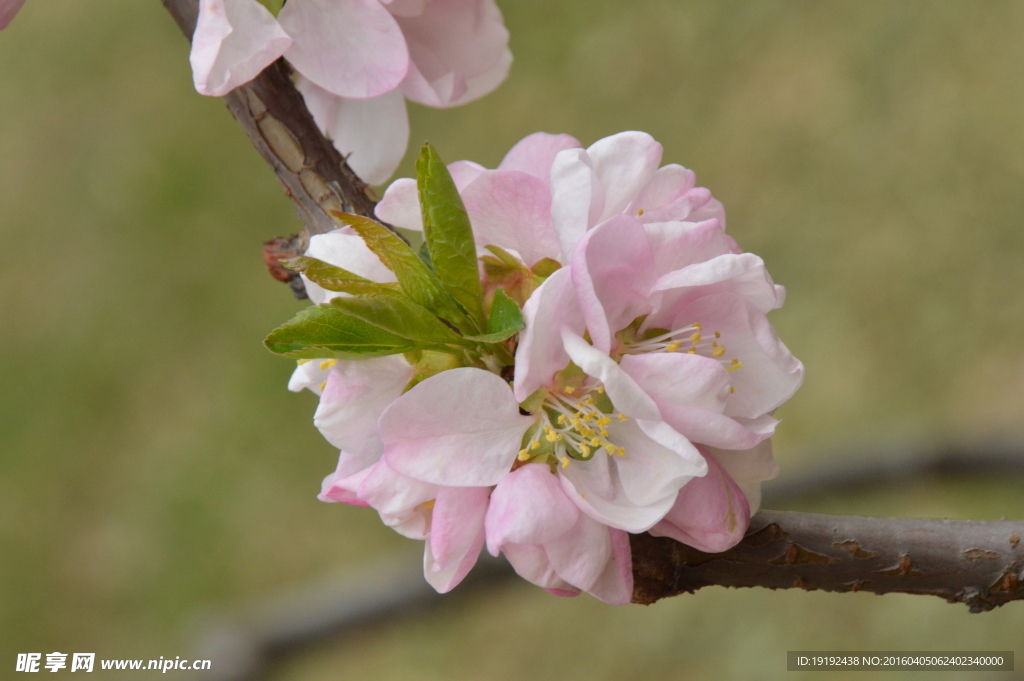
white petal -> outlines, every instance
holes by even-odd
[[[563,263],[570,262],[575,246],[589,228],[597,223],[604,205],[603,188],[595,173],[592,161],[585,150],[579,149],[568,149],[557,154],[551,169],[552,203],[552,222],[560,243]]]
[[[603,211],[596,222],[601,222],[616,214],[622,213],[654,176],[663,153],[663,147],[647,133],[631,131],[617,134],[597,141],[586,150],[592,160],[594,172],[604,191]]]

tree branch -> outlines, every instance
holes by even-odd
[[[1009,601],[1024,599],[1024,521],[960,521],[925,519],[872,518],[764,510],[755,515],[745,538],[734,548],[721,554],[707,554],[667,538],[656,538],[647,534],[631,535],[635,584],[633,602],[647,605],[666,597],[693,592],[705,586],[796,588],[839,592],[860,591],[932,595],[968,605],[972,612],[988,611]]]
[[[279,59],[252,81],[234,90],[223,98],[228,108],[258,151],[271,166],[293,202],[305,228],[297,240],[268,242],[265,256],[275,278],[288,281],[297,292],[301,291],[301,281],[296,274],[281,269],[275,270],[276,256],[286,256],[292,248],[299,253],[305,251],[310,236],[329,232],[337,227],[328,211],[337,210],[372,217],[375,202],[367,193],[367,186],[350,168],[328,139],[321,134],[297,89],[292,83],[289,69],[283,59]],[[198,15],[198,0],[161,0],[187,38],[191,41]]]

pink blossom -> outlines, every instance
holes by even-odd
[[[488,93],[504,80],[511,63],[507,31],[494,0],[289,0],[276,18],[257,0],[202,0],[191,55],[195,86],[201,94],[221,96],[250,80],[283,55],[300,75],[297,82],[315,119],[360,177],[372,185],[384,181],[396,168],[406,149],[409,131],[404,98],[432,107],[458,106]]]
[[[7,27],[24,4],[25,0],[0,0],[0,30]]]

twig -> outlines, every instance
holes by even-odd
[[[672,540],[644,535],[631,535],[635,584],[633,602],[644,604],[709,586],[788,588],[842,592],[904,593],[936,596],[968,605],[972,612],[987,611],[1012,600],[1024,600],[1024,521],[960,521],[924,519],[872,518],[764,510],[753,517],[748,535],[734,548],[721,554],[706,554]]]
[[[280,58],[252,81],[235,89],[223,98],[228,108],[258,151],[271,166],[293,202],[305,228],[298,240],[298,252],[305,252],[310,236],[329,232],[337,227],[328,211],[337,210],[372,217],[375,202],[367,193],[367,187],[349,167],[342,156],[320,132],[307,108],[301,95],[292,83],[288,65]],[[161,0],[189,41],[194,33],[198,14],[198,0]],[[301,282],[295,274],[288,281],[297,292],[301,291]]]

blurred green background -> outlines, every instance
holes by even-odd
[[[284,389],[293,365],[264,351],[261,338],[301,306],[262,268],[260,242],[300,230],[291,203],[219,101],[192,91],[186,42],[157,0],[31,0],[0,38],[0,411],[0,669],[11,670],[17,652],[96,652],[100,658],[188,656],[195,611],[224,609],[401,550],[415,562],[416,546],[392,533],[369,510],[321,504],[314,497],[337,456],[310,423],[316,398]],[[852,444],[896,440],[925,443],[1021,436],[1024,400],[1024,3],[992,0],[813,2],[807,1],[499,0],[512,34],[516,65],[498,92],[450,112],[411,107],[414,143],[429,137],[448,161],[469,158],[492,168],[514,142],[533,131],[570,132],[586,143],[625,129],[647,130],[665,145],[665,161],[688,165],[727,207],[730,231],[745,249],[763,256],[776,281],[789,287],[788,303],[771,317],[783,339],[808,368],[806,385],[782,410],[775,450],[785,472],[829,464],[824,454]],[[280,679],[664,679],[785,678],[785,650],[1013,650],[1024,658],[1024,603],[979,616],[932,598],[712,589],[650,606],[607,607],[587,597],[560,600],[517,580],[427,615],[368,630],[293,659],[279,670]],[[921,481],[864,495],[803,502],[799,508],[839,513],[976,518],[1024,517],[1024,482]]]

